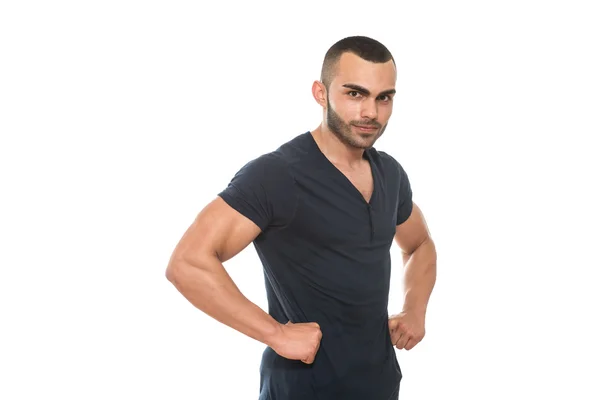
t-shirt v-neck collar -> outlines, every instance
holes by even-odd
[[[364,151],[363,158],[369,162],[373,181],[373,191],[368,202],[358,188],[348,179],[346,175],[335,166],[325,155],[321,150],[310,131],[306,133],[311,144],[315,158],[318,161],[334,176],[346,182],[366,205],[370,206],[374,203],[374,199],[377,193],[377,183],[376,179],[375,166],[368,149]]]

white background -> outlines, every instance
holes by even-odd
[[[375,147],[392,153],[408,171],[416,202],[422,207],[438,249],[438,279],[427,315],[427,336],[413,351],[397,351],[404,376],[400,399],[599,399],[598,248],[599,205],[600,15],[595,1],[502,1],[221,2],[206,6],[194,1],[3,2],[0,8],[0,244],[0,399],[257,399],[258,369],[263,345],[213,321],[188,303],[163,276],[172,250],[197,213],[222,190],[243,163],[320,124],[321,112],[309,93],[327,48],[342,37],[358,34],[374,37],[388,46],[398,62],[398,93],[390,126]],[[225,265],[245,295],[266,308],[261,266],[252,246]],[[390,313],[402,308],[401,257],[394,247]]]

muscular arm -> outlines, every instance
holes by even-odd
[[[183,236],[173,252],[166,271],[167,278],[187,300],[203,312],[224,324],[271,347],[282,326],[259,307],[247,299],[240,291],[224,268],[222,263],[228,260],[246,248],[260,233],[260,228],[250,220],[233,209],[219,196],[202,210]]]
[[[428,230],[424,216],[419,207],[413,203],[413,209],[409,218],[396,228],[395,240],[402,251],[405,270],[404,275],[404,288],[405,294],[403,311],[413,311],[424,315],[436,280],[436,268],[437,258],[435,246]]]

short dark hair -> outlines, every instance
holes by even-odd
[[[378,63],[384,63],[390,60],[395,61],[390,51],[383,44],[376,40],[365,36],[351,36],[340,40],[330,47],[325,56],[322,67],[321,74],[321,82],[328,88],[335,75],[336,68],[339,60],[344,53],[350,52],[367,61]]]

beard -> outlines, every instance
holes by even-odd
[[[327,97],[327,125],[331,132],[343,143],[350,147],[363,150],[372,148],[375,143],[383,134],[388,124],[382,126],[377,122],[373,120],[365,121],[351,121],[347,123],[333,110],[329,101],[329,97]],[[353,124],[377,127],[380,128],[378,132],[369,134],[367,133],[356,133],[352,131],[352,126]]]

